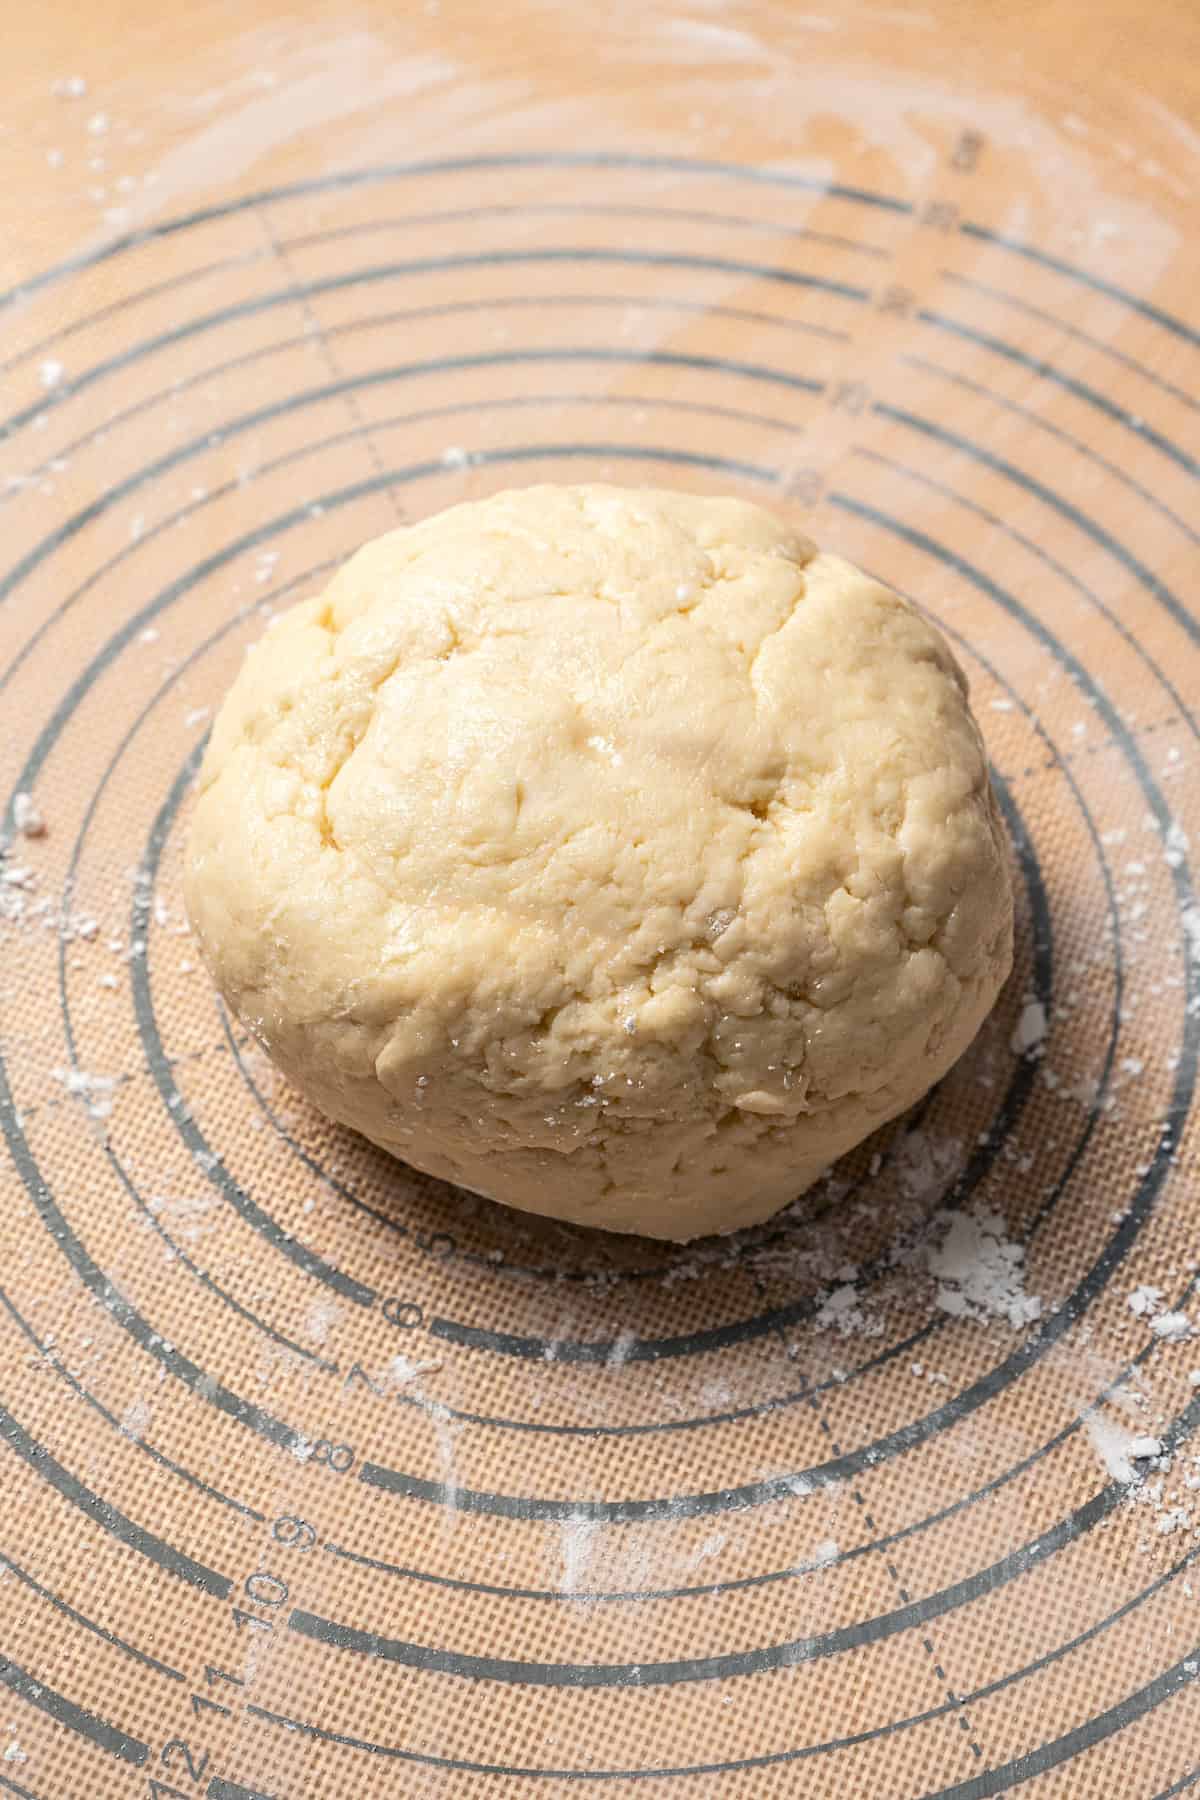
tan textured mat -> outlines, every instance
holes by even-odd
[[[51,1800],[605,1793],[1158,1800],[1200,1788],[1200,1345],[1195,1092],[1200,1021],[1200,723],[1200,264],[1196,252],[1200,14],[1176,5],[623,5],[604,22],[580,6],[199,5],[176,14],[128,1],[12,10],[3,62],[0,796],[29,793],[46,830],[15,837],[0,871],[0,1122],[6,1135],[0,1251],[0,1793]],[[813,533],[921,600],[952,637],[970,674],[1021,862],[1017,972],[981,1042],[927,1103],[830,1174],[821,1212],[685,1251],[542,1226],[412,1177],[300,1104],[220,1012],[182,924],[178,875],[190,782],[213,708],[263,618],[392,522],[516,481],[567,478],[672,483],[768,498],[810,516]]]

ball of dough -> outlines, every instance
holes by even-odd
[[[276,1063],[325,1112],[416,1167],[519,1208],[577,1222],[678,1240],[749,1225],[798,1195],[835,1158],[925,1093],[972,1040],[1011,967],[1012,903],[1008,850],[962,674],[941,635],[896,594],[760,508],[734,499],[599,486],[529,488],[458,506],[366,545],[317,597],[280,616],[249,655],[216,721],[200,779],[185,880],[190,916],[221,993]]]

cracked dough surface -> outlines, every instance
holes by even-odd
[[[798,1194],[837,1156],[920,1097],[971,1041],[1011,967],[1012,907],[1008,851],[960,671],[942,637],[897,595],[761,509],[739,500],[595,485],[516,490],[454,508],[366,545],[320,596],[280,616],[248,656],[217,719],[201,775],[185,870],[188,907],[207,962],[226,999],[284,1072],[324,1111],[419,1168],[526,1210],[678,1240],[755,1223]]]

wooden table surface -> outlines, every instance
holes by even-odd
[[[835,53],[839,67],[866,79],[829,100],[834,115],[871,109],[871,75],[953,95],[957,112],[1000,105],[1013,123],[1026,108],[1052,119],[1071,109],[1087,123],[1115,191],[1141,192],[1147,159],[1186,187],[1193,183],[1200,114],[1200,10],[1188,0],[1162,0],[1150,10],[1123,0],[933,0],[923,6],[881,5],[697,4],[691,9],[621,0],[605,17],[559,0],[516,0],[501,11],[484,0],[446,0],[411,6],[306,0],[289,5],[202,0],[171,12],[146,0],[59,0],[54,6],[12,7],[5,25],[6,58],[0,81],[4,176],[0,246],[4,284],[109,231],[103,213],[124,208],[138,225],[236,186],[257,186],[351,163],[402,141],[406,153],[448,154],[494,136],[499,108],[507,135],[537,128],[525,108],[554,109],[569,132],[610,138],[613,124],[687,135],[689,115],[722,83],[721,32],[735,41],[734,70],[748,58],[801,84]],[[769,108],[722,117],[719,134],[726,149],[759,161],[793,154],[790,110]],[[90,93],[79,106],[54,99],[52,88],[74,74],[89,80]],[[85,132],[97,109],[112,115],[112,134],[99,146]],[[1104,139],[1130,145],[1134,159],[1105,154]],[[132,195],[116,190],[123,176],[139,184]],[[87,156],[100,153],[108,167],[89,170]],[[63,165],[49,170],[46,157],[57,150]]]

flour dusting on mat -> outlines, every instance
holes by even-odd
[[[1174,1343],[1184,1341],[1192,1335],[1192,1324],[1187,1314],[1181,1311],[1172,1311],[1159,1314],[1150,1321],[1151,1332],[1163,1342]]]
[[[575,1594],[581,1585],[583,1573],[597,1528],[597,1522],[583,1517],[572,1517],[563,1521],[561,1527],[562,1572],[560,1582],[560,1592],[569,1595]]]
[[[839,1557],[839,1546],[836,1540],[829,1538],[818,1543],[809,1558],[797,1565],[798,1570],[808,1572],[831,1566]]]
[[[927,1268],[937,1281],[936,1303],[944,1312],[981,1321],[1004,1318],[1016,1330],[1041,1317],[1042,1300],[1027,1293],[1024,1286],[1024,1248],[1007,1239],[1002,1217],[982,1207],[974,1212],[941,1216],[949,1220],[945,1236],[926,1250]]]
[[[1132,1486],[1141,1479],[1136,1461],[1159,1455],[1162,1447],[1159,1440],[1133,1432],[1103,1413],[1096,1410],[1085,1415],[1084,1422],[1090,1441],[1111,1478],[1124,1486]]]
[[[815,1324],[818,1330],[835,1330],[844,1336],[859,1335],[869,1337],[881,1336],[884,1330],[883,1320],[868,1315],[863,1306],[857,1288],[848,1281],[834,1289],[825,1297],[815,1316]]]
[[[964,1161],[964,1148],[961,1140],[955,1136],[940,1138],[931,1133],[913,1129],[904,1134],[898,1147],[895,1160],[898,1178],[904,1195],[911,1199],[923,1199],[943,1191],[961,1171]]]
[[[1187,1313],[1179,1309],[1166,1309],[1165,1292],[1161,1287],[1151,1284],[1141,1284],[1128,1294],[1126,1304],[1134,1316],[1144,1321],[1153,1335],[1163,1343],[1184,1342],[1193,1335],[1194,1326]]]
[[[1127,1297],[1127,1306],[1138,1317],[1152,1315],[1158,1311],[1164,1298],[1164,1290],[1160,1287],[1150,1284],[1140,1284]]]
[[[15,794],[12,804],[13,823],[17,831],[27,838],[36,838],[46,834],[46,823],[43,815],[31,796],[28,792],[21,791]]]
[[[1039,1000],[1032,1000],[1025,1005],[1012,1035],[1011,1046],[1014,1054],[1026,1055],[1040,1049],[1046,1034],[1048,1021],[1044,1005]]]
[[[66,1094],[84,1100],[90,1116],[96,1119],[106,1119],[112,1112],[112,1094],[117,1085],[115,1078],[75,1068],[56,1067],[53,1071],[54,1078],[62,1084]]]
[[[440,1360],[414,1361],[397,1352],[390,1360],[388,1367],[393,1382],[398,1386],[403,1386],[418,1380],[422,1374],[439,1372],[443,1366]]]

